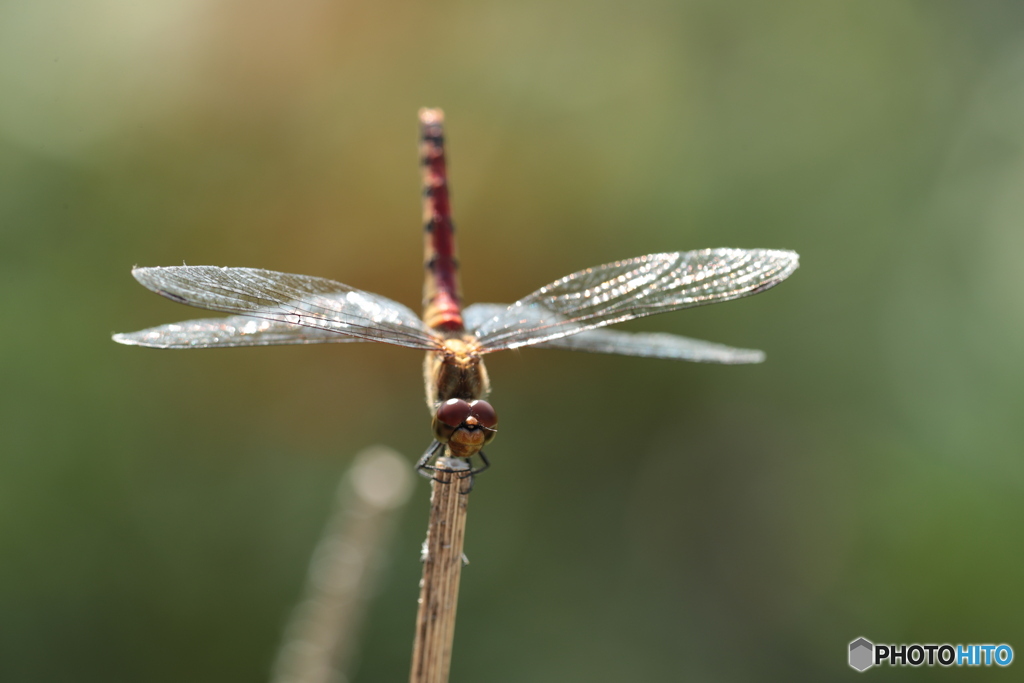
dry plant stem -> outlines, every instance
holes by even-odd
[[[406,458],[384,446],[372,446],[359,453],[339,485],[335,509],[315,552],[303,598],[292,613],[271,679],[273,683],[341,683],[348,680],[357,651],[366,609],[374,593],[394,532],[398,514],[413,488]]]
[[[426,543],[410,679],[410,683],[447,683],[450,667],[460,578],[463,562],[463,547],[467,508],[468,495],[461,492],[468,487],[468,480],[458,478],[460,473],[438,471],[432,489],[430,515]],[[454,470],[469,469],[465,461],[441,457],[437,463],[439,467]]]

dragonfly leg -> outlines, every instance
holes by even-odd
[[[416,464],[415,468],[420,475],[424,477],[440,483],[447,484],[451,482],[436,477],[430,472],[449,472],[458,474],[464,470],[456,470],[429,464],[430,459],[444,449],[445,445],[435,440]]]
[[[460,478],[472,477],[472,475],[481,473],[489,468],[491,464],[485,454],[479,450],[478,454],[483,462],[483,466],[478,468],[473,468],[460,474]]]
[[[474,486],[474,477],[472,476],[473,472],[471,469],[470,471],[466,471],[459,474],[458,477],[461,481],[462,480],[468,479],[468,484],[465,490],[460,489],[459,492],[462,495],[467,495],[473,490]]]
[[[468,487],[464,491],[460,490],[461,494],[465,495],[469,493],[473,490],[474,483],[474,479],[473,475],[478,474],[488,469],[491,465],[485,454],[481,450],[478,454],[483,462],[483,466],[478,468],[472,468],[468,471],[462,472],[458,475],[460,479],[469,479]]]
[[[439,450],[443,448],[443,444],[434,440],[423,455],[415,465],[416,471],[423,477],[436,481],[440,481],[431,472],[440,470],[441,468],[428,464],[431,458],[436,455]]]

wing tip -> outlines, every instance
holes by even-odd
[[[158,349],[189,348],[191,347],[164,343],[156,343],[142,339],[141,335],[149,330],[143,330],[143,331],[131,333],[119,333],[113,334],[111,338],[114,342],[128,346],[133,346]]]
[[[786,271],[790,272],[796,270],[799,266],[800,256],[795,250],[771,250],[785,261],[787,265]]]
[[[734,362],[734,364],[760,364],[766,362],[766,354],[764,351],[751,349],[752,350],[744,350],[745,352],[741,354],[737,354],[737,358]]]
[[[180,269],[193,268],[188,266],[152,267],[142,267],[134,266],[131,273],[138,283],[153,292],[178,303],[193,305],[188,299],[170,290],[177,288],[179,284],[173,277]]]
[[[134,337],[132,333],[116,333],[111,336],[112,341],[120,344],[132,346],[137,346],[141,345],[138,339]]]
[[[141,267],[136,265],[131,269],[131,274],[136,281],[149,289],[153,289],[150,284],[153,281],[155,272],[163,268],[157,267]]]
[[[760,364],[766,362],[766,352],[759,350],[730,347],[714,344],[714,346],[721,346],[720,353],[701,358],[683,359],[695,362],[729,365],[743,365]]]
[[[752,289],[748,294],[756,294],[772,288],[790,277],[799,267],[799,254],[793,250],[773,249],[761,250],[775,272],[771,273],[768,278]]]
[[[137,265],[133,266],[131,272],[134,277],[142,283],[144,278],[149,278],[160,273],[167,273],[172,274],[184,271],[186,272],[212,269],[227,270],[227,267],[207,266],[190,266],[186,264],[178,266],[159,266],[141,267]]]

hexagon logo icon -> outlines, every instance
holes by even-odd
[[[874,647],[873,643],[861,637],[849,643],[849,665],[861,673],[873,665],[873,651]]]

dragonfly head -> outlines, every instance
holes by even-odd
[[[434,436],[439,442],[447,444],[453,457],[469,458],[479,451],[496,436],[497,417],[495,410],[488,402],[481,400],[466,401],[461,399],[454,398],[443,402],[437,407],[432,422]]]

